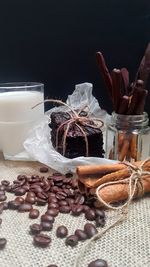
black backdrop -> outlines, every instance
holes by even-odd
[[[130,70],[131,81],[136,73],[139,63],[147,44],[150,40],[150,0],[0,0],[0,82],[23,81],[37,81],[45,83],[45,96],[66,99],[67,95],[73,91],[75,84],[87,81],[93,83],[94,87],[93,93],[99,100],[102,107],[111,111],[111,105],[95,62],[95,52],[101,50],[105,56],[110,69],[117,67],[119,68],[125,66]],[[147,102],[146,109],[150,114],[149,98]]]

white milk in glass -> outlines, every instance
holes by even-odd
[[[30,130],[34,127],[35,123],[43,116],[44,112],[44,104],[39,105],[32,109],[32,107],[44,100],[43,92],[35,91],[10,91],[8,92],[1,92],[0,95],[0,149],[3,151],[4,155],[12,156],[23,151],[24,150],[23,145],[24,140],[26,139],[28,135]]]

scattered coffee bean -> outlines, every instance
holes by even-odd
[[[56,203],[49,203],[48,205],[48,209],[55,208],[53,209],[58,209],[59,207],[60,206]]]
[[[55,217],[59,214],[59,210],[57,209],[56,209],[50,208],[52,209],[48,209],[45,214],[51,215],[51,216]]]
[[[8,204],[8,208],[12,210],[17,210],[21,204],[17,201],[13,200],[11,201],[9,201]]]
[[[48,167],[44,166],[40,167],[40,172],[43,173],[47,173],[48,171]]]
[[[48,202],[45,200],[40,198],[36,198],[36,204],[39,206],[43,206]]]
[[[58,201],[56,197],[53,197],[49,196],[48,201],[50,203],[58,203]]]
[[[7,198],[7,196],[3,194],[4,195],[0,195],[0,202],[3,201],[5,201]]]
[[[96,226],[98,227],[101,226],[99,227],[104,227],[105,225],[105,219],[100,217],[97,217],[95,221],[96,221]]]
[[[27,212],[31,210],[32,209],[32,205],[29,203],[24,203],[20,205],[18,209],[19,212]]]
[[[58,227],[56,231],[56,235],[57,237],[62,238],[66,237],[68,233],[68,229],[64,226],[62,225]]]
[[[28,198],[32,197],[36,197],[36,194],[33,192],[28,192],[26,196],[27,198],[30,197]]]
[[[8,202],[2,202],[3,206],[3,209],[6,210],[8,209]]]
[[[77,245],[78,243],[78,237],[75,235],[71,235],[67,237],[65,243],[65,244],[70,246],[73,247]]]
[[[80,196],[77,196],[75,200],[75,204],[79,204],[82,205],[84,203],[85,199],[83,195],[78,195]]]
[[[31,209],[29,213],[29,218],[34,219],[38,218],[39,214],[40,214],[38,209]]]
[[[90,223],[86,223],[84,227],[84,230],[88,237],[89,238],[93,237],[94,235],[98,233],[98,232],[95,226],[94,225]]]
[[[44,221],[41,222],[42,230],[46,231],[50,231],[53,227],[53,226],[52,222]]]
[[[15,195],[18,196],[23,196],[26,192],[25,188],[21,187],[22,188],[17,188],[15,191]]]
[[[57,203],[61,206],[67,206],[68,205],[67,201],[63,200],[61,200]]]
[[[66,173],[65,177],[68,178],[70,178],[74,175],[71,173]]]
[[[6,187],[4,185],[0,185],[0,191],[5,191]]]
[[[32,234],[39,234],[42,230],[42,226],[39,224],[35,223],[35,224],[30,225],[30,229]]]
[[[87,205],[83,205],[83,212],[85,212],[91,208]]]
[[[78,240],[83,241],[87,239],[88,238],[87,234],[82,230],[78,229],[75,231],[75,234],[78,238]]]
[[[59,209],[60,212],[63,213],[70,213],[71,209],[69,206],[61,206]]]
[[[3,195],[5,195],[5,191],[1,190],[0,191],[0,196]]]
[[[82,213],[83,209],[83,206],[81,205],[76,205],[71,207],[72,213],[72,215],[77,216],[78,216]]]
[[[105,212],[103,210],[99,209],[95,209],[95,213],[96,217],[105,218]]]
[[[43,221],[48,222],[54,223],[52,222],[54,222],[54,217],[50,215],[46,214],[45,214],[41,216],[41,221],[45,222]]]
[[[7,186],[10,184],[10,181],[6,180],[2,180],[1,183],[2,185]]]
[[[96,220],[95,219],[95,211],[91,209],[88,209],[85,213],[85,218],[90,221]]]
[[[35,196],[27,196],[25,199],[26,202],[31,204],[35,204],[36,200]]]
[[[19,197],[19,196],[15,198],[15,201],[19,202],[21,204],[25,203],[24,202],[24,198],[23,197]]]
[[[72,206],[74,203],[74,199],[70,198],[66,198],[66,200],[69,206]]]
[[[46,267],[58,267],[58,266],[54,264],[51,264]]]
[[[102,259],[98,259],[96,260],[91,262],[88,266],[89,267],[108,267],[108,265],[106,261]]]
[[[35,235],[33,241],[34,239],[34,244],[41,247],[46,247],[51,243],[51,239],[48,235],[42,234],[37,234],[39,235]]]
[[[8,241],[4,238],[0,238],[0,249],[3,249],[5,246],[7,242]]]

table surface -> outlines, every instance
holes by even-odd
[[[5,237],[7,240],[7,246],[2,250],[0,250],[0,267],[46,267],[50,264],[56,264],[60,267],[88,267],[88,263],[95,259],[100,258],[107,260],[109,267],[150,267],[150,203],[149,194],[141,199],[134,201],[130,206],[129,212],[127,220],[124,221],[108,231],[98,240],[93,242],[87,247],[82,256],[81,253],[86,242],[80,242],[77,247],[73,248],[65,246],[65,240],[56,238],[55,233],[58,226],[64,224],[69,230],[69,234],[73,234],[77,228],[83,229],[84,224],[87,222],[83,215],[76,217],[66,214],[59,214],[56,220],[55,219],[53,230],[46,233],[52,237],[52,244],[47,248],[38,248],[33,246],[33,241],[32,237],[29,233],[29,226],[33,223],[39,223],[39,219],[30,220],[27,213],[20,214],[16,211],[6,210],[0,216],[2,219],[2,223],[0,227],[0,237]],[[29,175],[34,174],[40,175],[39,170],[41,164],[36,162],[22,162],[6,161],[1,158],[0,161],[0,180],[7,179],[12,181],[20,174],[25,174]],[[110,225],[118,217],[115,211],[106,211],[107,220],[106,227]],[[14,195],[7,193],[7,200],[13,199]],[[43,214],[47,207],[40,207],[40,212]],[[79,258],[79,264],[75,265],[76,258]],[[103,228],[99,228],[99,232],[101,232]],[[51,173],[51,169],[48,174],[49,175]]]

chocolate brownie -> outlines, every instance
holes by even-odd
[[[81,156],[86,156],[86,146],[85,137],[83,133],[78,127],[75,123],[72,123],[69,128],[66,138],[66,143],[65,152],[64,156],[68,158],[73,158]],[[58,127],[62,124],[72,118],[70,117],[69,113],[61,112],[53,112],[51,115],[51,122],[49,125],[51,129],[51,140],[54,148],[61,154],[63,154],[63,147],[64,131],[66,130],[67,124],[67,123],[63,125],[60,129],[58,133],[58,145],[56,149],[56,138]],[[96,157],[104,157],[103,142],[103,136],[102,132],[100,128],[93,128],[89,126],[85,125],[84,126],[78,122],[78,125],[81,127],[85,134],[87,138],[88,142],[88,156],[91,157],[91,156]],[[88,124],[96,126],[93,121],[89,119]],[[87,114],[82,114],[83,117]]]

